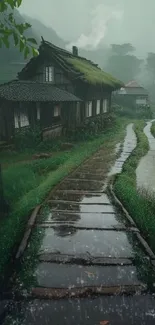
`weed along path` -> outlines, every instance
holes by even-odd
[[[39,211],[31,238],[23,257],[20,269],[17,273],[14,282],[14,302],[11,315],[12,324],[31,325],[56,324],[95,325],[117,324],[122,325],[142,324],[153,325],[155,314],[155,305],[152,293],[154,284],[152,261],[155,257],[143,241],[135,225],[116,204],[114,198],[109,194],[108,183],[110,176],[121,172],[123,164],[136,146],[136,137],[131,124],[127,128],[127,132],[122,151],[113,168],[110,167],[115,154],[103,147],[99,151],[83,164],[60,184],[50,195],[46,205]]]

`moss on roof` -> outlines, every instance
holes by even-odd
[[[103,84],[110,87],[115,88],[113,89],[119,88],[123,86],[123,83],[120,81],[116,79],[109,74],[105,72],[96,66],[92,64],[87,61],[80,58],[69,58],[65,57],[65,61],[66,59],[75,69],[83,74],[85,80],[93,84]]]

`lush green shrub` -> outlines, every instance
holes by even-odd
[[[155,122],[153,122],[151,128],[151,132],[154,137],[155,137]]]
[[[146,105],[147,106],[140,106],[136,108],[131,106],[130,108],[128,107],[124,107],[115,103],[112,106],[112,108],[115,114],[121,117],[125,117],[139,119],[145,118],[143,119],[148,119],[152,118],[152,112],[150,107]]]
[[[76,141],[80,141],[92,139],[96,136],[105,131],[114,125],[115,117],[113,114],[103,114],[91,118],[87,118],[82,125],[79,126],[74,129],[71,129],[67,131],[67,135],[69,139]]]
[[[17,130],[15,135],[14,140],[15,148],[22,151],[28,148],[34,148],[39,145],[42,140],[42,134],[41,129],[39,125],[38,125],[34,128],[28,127]]]

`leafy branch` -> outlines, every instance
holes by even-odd
[[[34,38],[28,38],[23,34],[32,26],[28,23],[22,23],[18,24],[15,19],[14,16],[14,10],[20,7],[22,3],[22,0],[0,0],[0,13],[2,18],[0,22],[0,46],[1,48],[3,44],[6,48],[9,48],[10,44],[10,38],[13,38],[14,42],[14,45],[19,48],[20,52],[24,52],[24,58],[28,58],[27,57],[31,52],[32,50],[32,56],[37,56],[39,51],[33,46],[38,44]]]

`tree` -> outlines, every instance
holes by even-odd
[[[118,45],[120,44],[112,44],[111,47],[110,54],[105,69],[110,73],[119,79],[126,83],[131,80],[135,79],[135,77],[139,74],[142,61],[142,60],[139,59],[134,55],[131,53],[135,50],[133,46],[129,43]]]
[[[155,53],[149,52],[146,60],[146,64],[147,80],[148,80],[147,83],[147,87],[149,90],[151,97],[152,100],[155,101],[155,95],[154,91],[155,85]]]
[[[14,45],[19,48],[20,52],[23,52],[25,59],[32,51],[32,55],[34,56],[38,55],[38,50],[33,46],[38,44],[34,38],[30,38],[25,36],[25,32],[32,26],[28,23],[18,23],[15,18],[14,15],[14,10],[19,8],[22,4],[22,0],[0,0],[0,47],[4,46],[9,49],[10,43],[11,42],[13,38]]]
[[[114,54],[122,56],[126,55],[132,52],[134,52],[135,48],[129,43],[125,43],[123,44],[111,44],[111,49],[113,53]]]
[[[10,43],[13,39],[14,46],[18,47],[20,51],[24,53],[24,57],[26,58],[30,53],[32,50],[32,55],[34,56],[38,55],[38,52],[34,47],[37,43],[35,39],[26,37],[25,33],[31,26],[30,24],[26,23],[18,23],[15,18],[14,15],[14,10],[18,8],[19,8],[22,3],[22,0],[0,0],[0,47],[4,46],[9,49]],[[2,216],[6,213],[8,212],[8,207],[4,197],[3,186],[1,170],[1,163],[0,165],[0,215]]]

